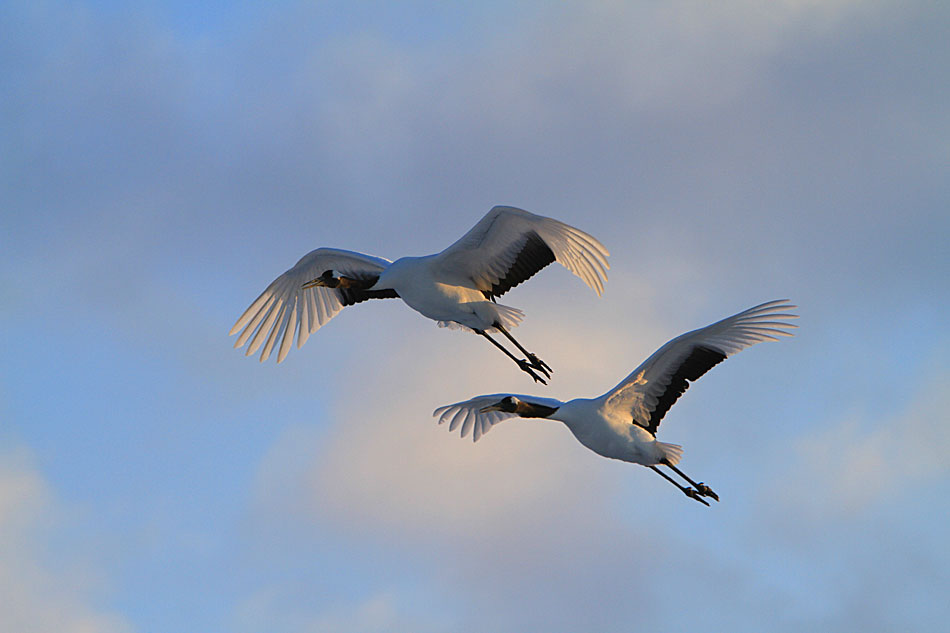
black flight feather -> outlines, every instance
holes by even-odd
[[[532,231],[526,235],[525,242],[514,261],[503,277],[493,284],[491,290],[483,290],[486,299],[494,300],[494,298],[502,295],[512,288],[525,281],[551,263],[555,261],[555,255],[550,248],[536,232]]]
[[[726,355],[720,351],[706,346],[696,346],[673,373],[669,384],[662,394],[658,396],[658,401],[651,413],[650,419],[643,426],[651,433],[655,434],[662,418],[681,395],[685,392],[689,385],[689,381],[695,381],[717,364],[726,359]]]

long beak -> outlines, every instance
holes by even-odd
[[[501,406],[497,405],[491,405],[482,408],[478,411],[481,413],[485,413],[493,411],[498,411],[502,410]]]
[[[322,278],[317,278],[303,284],[302,288],[306,289],[316,287],[327,287],[326,281]]]

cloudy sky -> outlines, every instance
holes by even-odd
[[[939,631],[946,626],[949,608],[950,384],[950,4],[835,0],[516,3],[207,2],[11,1],[0,3],[0,546],[0,630],[40,633],[674,631]],[[391,258],[437,252],[455,240],[495,204],[511,204],[560,219],[598,236],[612,252],[610,280],[601,299],[561,267],[552,267],[504,298],[527,313],[518,337],[557,370],[550,387],[537,386],[476,336],[438,328],[396,301],[349,308],[280,365],[245,358],[226,333],[266,284],[314,247],[337,246]],[[475,445],[437,427],[429,413],[439,405],[499,390],[566,398],[601,394],[669,338],[768,299],[785,297],[800,305],[796,338],[756,346],[708,373],[666,416],[660,439],[685,445],[682,468],[720,493],[723,502],[705,509],[639,466],[604,460],[586,450],[559,423],[507,422]]]

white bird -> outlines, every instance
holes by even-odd
[[[440,424],[448,422],[450,433],[460,426],[462,438],[472,429],[475,442],[500,421],[514,417],[551,419],[563,422],[581,444],[603,456],[650,467],[687,495],[708,506],[703,496],[719,500],[718,495],[703,483],[696,483],[676,467],[683,453],[682,446],[656,441],[656,434],[660,421],[689,385],[727,357],[761,341],[777,340],[776,335],[792,336],[785,328],[798,327],[785,320],[798,317],[783,311],[797,307],[784,300],[776,300],[759,305],[705,327],[678,336],[665,344],[615,387],[599,397],[591,399],[580,398],[564,402],[555,399],[511,394],[496,394],[479,396],[467,401],[444,406],[433,411]],[[684,486],[659,469],[658,464],[669,467],[690,485]]]
[[[550,378],[550,367],[519,344],[508,331],[523,319],[523,311],[495,303],[495,299],[556,260],[601,295],[606,277],[608,251],[595,237],[561,222],[512,207],[496,206],[459,240],[438,254],[420,257],[406,257],[393,261],[346,250],[319,248],[302,257],[295,266],[274,280],[238,319],[229,334],[241,332],[235,343],[235,349],[250,341],[245,355],[250,355],[263,345],[260,360],[265,361],[278,344],[277,363],[284,360],[296,335],[299,349],[310,335],[336,315],[343,307],[374,298],[400,298],[410,307],[443,326],[467,328],[491,341],[535,380],[547,384],[534,370]],[[501,331],[527,358],[519,359],[489,334]]]

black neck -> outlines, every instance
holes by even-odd
[[[338,280],[338,287],[340,288],[362,290],[369,290],[378,281],[379,277],[378,275],[364,278],[353,278],[344,276],[340,276]]]
[[[551,407],[543,405],[530,403],[520,400],[516,407],[515,411],[520,417],[529,418],[546,418],[550,416],[559,409],[556,407]]]

